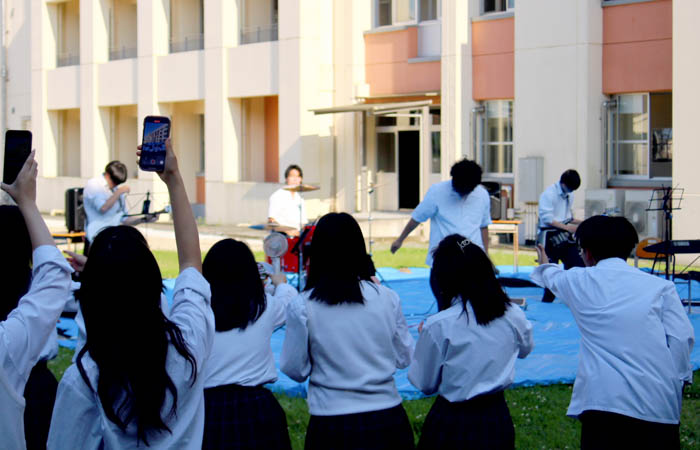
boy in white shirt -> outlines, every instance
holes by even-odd
[[[549,263],[543,248],[538,246],[539,266],[530,277],[539,285],[551,289],[571,310],[581,334],[581,346],[578,371],[567,415],[580,418],[582,423],[581,448],[680,448],[679,425],[684,383],[692,381],[690,355],[694,342],[693,329],[684,311],[674,284],[629,266],[625,260],[638,241],[636,231],[626,219],[621,217],[593,216],[578,226],[576,236],[586,268],[564,269]]]

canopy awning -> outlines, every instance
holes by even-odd
[[[404,102],[380,103],[365,103],[355,104],[325,108],[309,109],[317,115],[350,112],[359,112],[363,111],[372,113],[373,114],[383,114],[410,109],[414,109],[432,105],[432,100],[420,100],[422,101]]]

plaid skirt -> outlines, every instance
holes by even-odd
[[[514,449],[515,433],[513,424],[503,392],[490,394],[481,395],[469,400],[461,402],[450,402],[442,396],[438,396],[426,418],[417,449],[484,449]]]
[[[400,404],[392,408],[361,413],[329,416],[311,416],[307,431],[305,443],[305,450],[368,449],[415,449],[412,429],[405,411]]]
[[[204,389],[205,409],[205,416],[204,435],[202,449],[291,449],[285,413],[271,392],[261,386],[249,387],[232,384]]]

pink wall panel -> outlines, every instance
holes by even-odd
[[[472,27],[472,95],[475,100],[504,99],[514,98],[514,18],[507,19],[473,22]]]

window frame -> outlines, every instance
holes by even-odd
[[[513,0],[513,6],[510,6],[511,0],[494,0],[498,2],[503,2],[504,8],[503,10],[485,11],[485,0],[480,0],[480,9],[481,15],[485,15],[500,14],[514,12],[515,8],[515,0]]]
[[[379,0],[373,0],[373,28],[377,29],[381,28],[397,26],[414,25],[421,23],[427,23],[441,21],[442,5],[441,6],[442,0],[437,0],[437,18],[421,21],[420,18],[420,0],[407,0],[413,3],[413,8],[415,17],[413,19],[406,21],[397,21],[397,2],[402,0],[389,0],[391,3],[391,24],[379,25]]]

